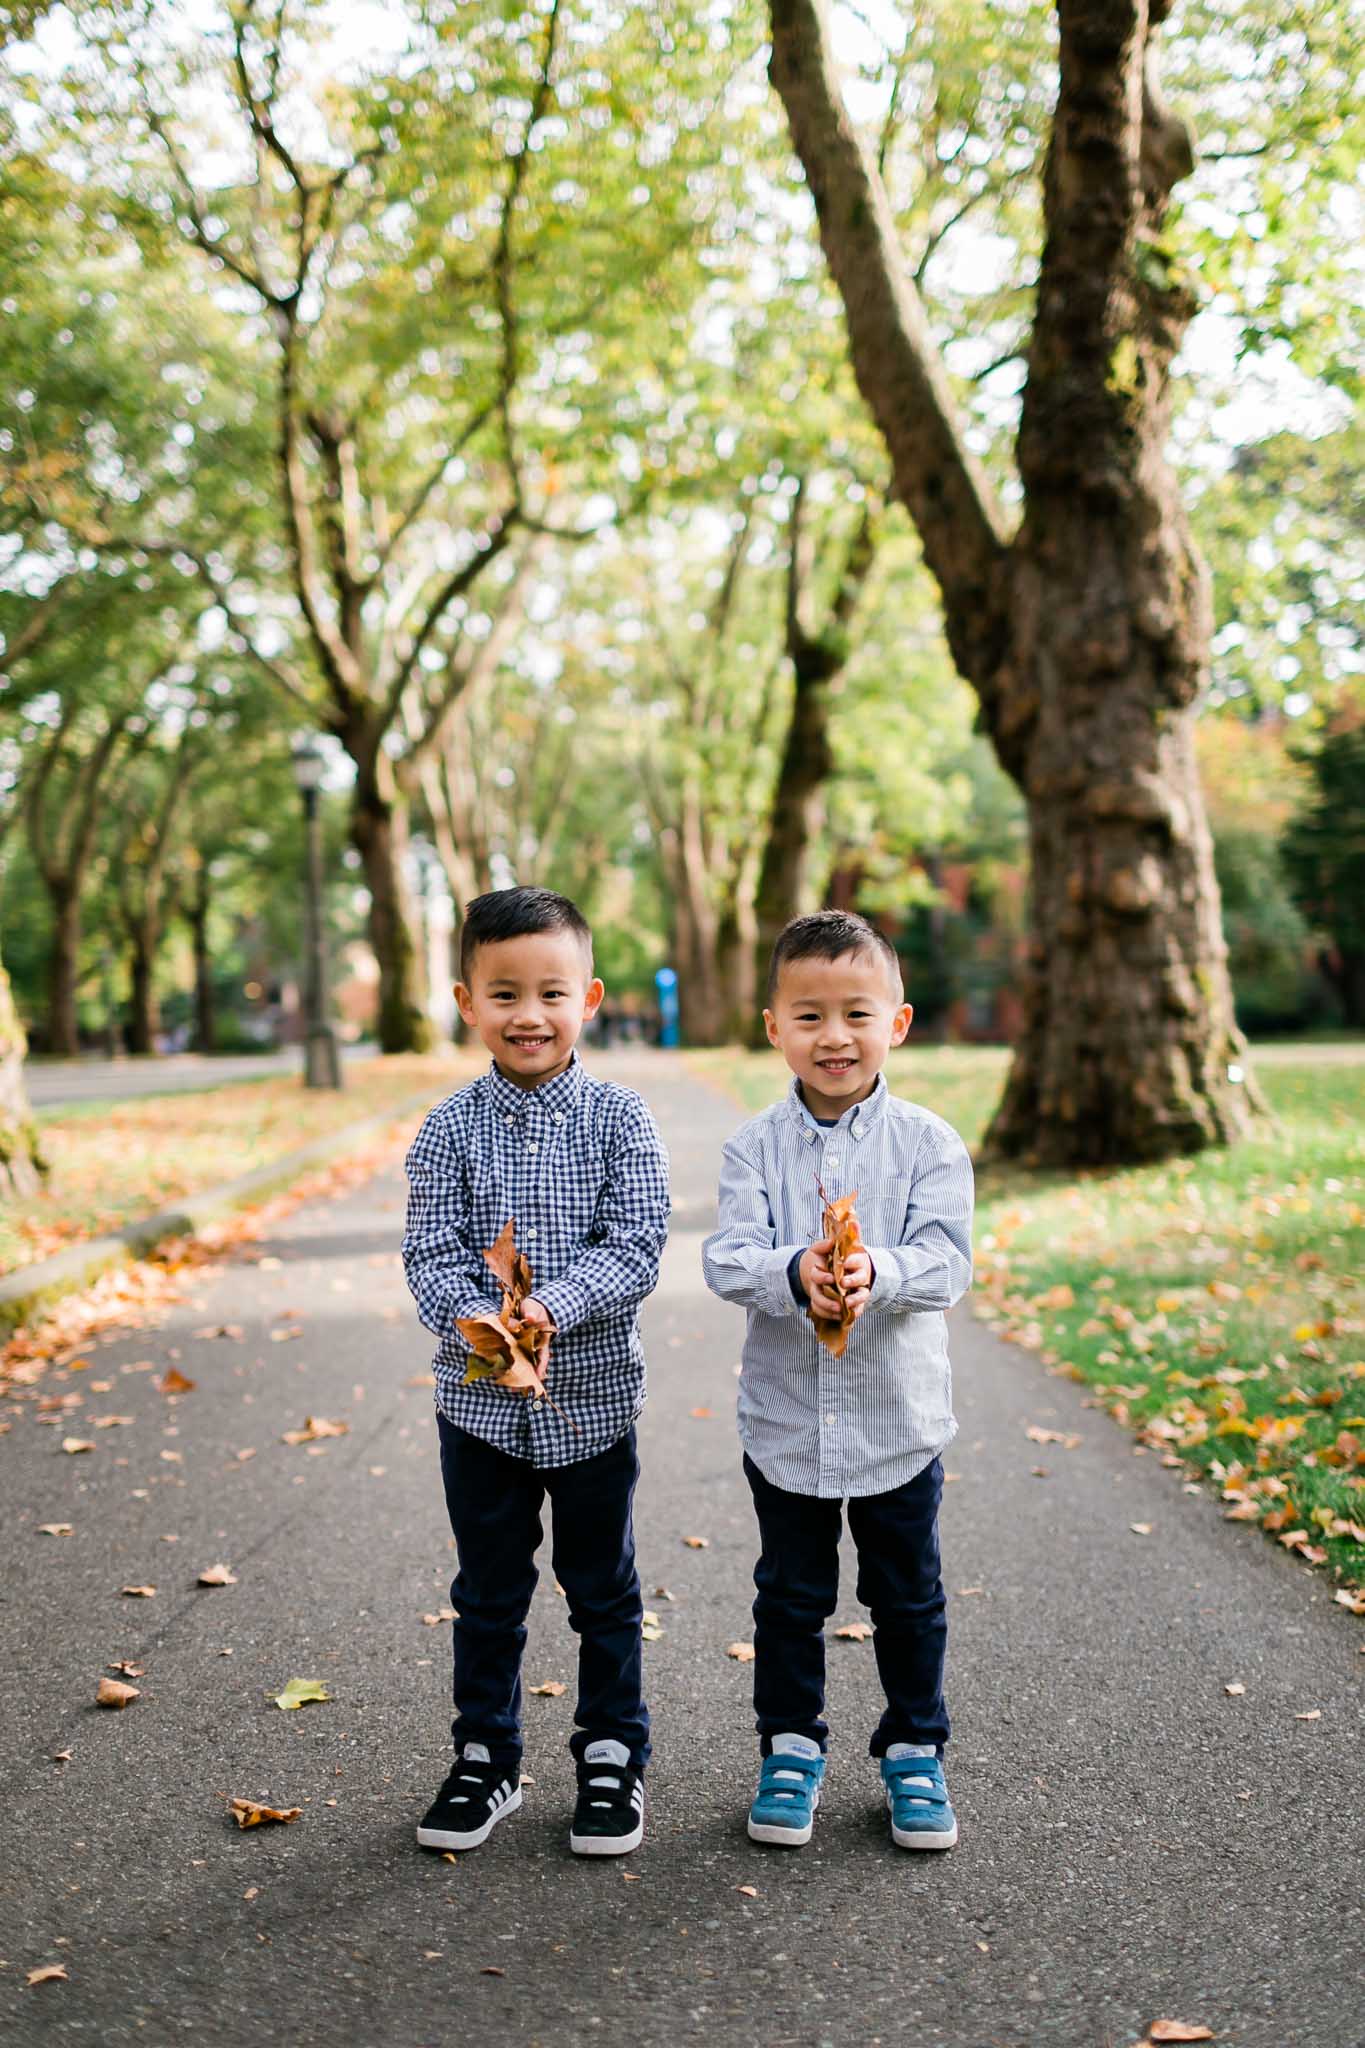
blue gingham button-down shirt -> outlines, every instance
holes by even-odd
[[[407,1156],[409,1200],[402,1255],[421,1320],[441,1338],[434,1360],[437,1406],[457,1426],[539,1467],[574,1463],[607,1449],[629,1429],[645,1399],[645,1366],[637,1309],[656,1284],[669,1210],[667,1157],[654,1121],[638,1093],[588,1076],[575,1057],[565,1073],[531,1091],[517,1087],[494,1068],[429,1112]],[[509,1219],[533,1270],[533,1292],[556,1321],[546,1388],[564,1412],[484,1382],[462,1384],[469,1352],[455,1321],[501,1308],[501,1292],[482,1256]]]
[[[794,1080],[784,1100],[748,1121],[724,1147],[717,1228],[702,1247],[709,1288],[749,1311],[739,1387],[739,1429],[744,1448],[767,1480],[784,1490],[828,1499],[887,1492],[918,1475],[956,1433],[944,1312],[967,1291],[971,1278],[972,1165],[962,1139],[942,1118],[892,1094],[881,1076],[872,1094],[827,1128],[813,1120]],[[839,1360],[821,1346],[788,1277],[792,1259],[822,1235],[819,1180],[830,1198],[855,1190],[861,1233],[876,1272],[869,1299]]]

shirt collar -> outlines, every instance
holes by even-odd
[[[486,1078],[489,1099],[494,1110],[504,1118],[521,1117],[533,1105],[546,1115],[566,1114],[575,1106],[585,1077],[576,1049],[566,1070],[550,1081],[530,1090],[522,1088],[502,1075],[495,1064],[491,1065]]]
[[[833,1127],[822,1125],[813,1115],[801,1094],[797,1078],[793,1076],[787,1092],[788,1111],[803,1129],[818,1136],[825,1134],[827,1130],[846,1130],[859,1140],[880,1120],[889,1097],[889,1090],[883,1073],[879,1073],[872,1093],[841,1116]]]

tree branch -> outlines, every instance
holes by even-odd
[[[409,647],[389,685],[384,708],[384,721],[386,726],[395,715],[425,646],[451,604],[472,586],[485,569],[509,544],[517,519],[516,507],[510,505],[503,514],[495,516],[475,538],[475,551],[468,561],[446,578],[431,601]]]

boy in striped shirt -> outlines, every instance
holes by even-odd
[[[792,920],[778,937],[770,965],[765,1028],[794,1075],[785,1099],[749,1120],[724,1147],[717,1229],[702,1248],[707,1285],[749,1312],[739,1390],[739,1428],[762,1541],[756,1576],[754,1694],[762,1767],[747,1829],[755,1841],[797,1847],[810,1840],[826,1764],[824,1624],[837,1603],[841,1501],[859,1554],[858,1596],[870,1609],[885,1710],[871,1738],[898,1847],[946,1850],[958,1840],[941,1761],[950,1726],[942,1692],[946,1626],[937,1530],[943,1451],[955,1433],[944,1313],[970,1286],[973,1175],[964,1143],[943,1119],[890,1093],[882,1069],[912,1021],[894,948],[860,916],[828,910]],[[809,1313],[838,1320],[830,1239],[822,1235],[822,1189],[831,1198],[854,1191],[864,1247],[843,1263],[844,1300],[854,1319],[842,1358],[818,1343]]]

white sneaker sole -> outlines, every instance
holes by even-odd
[[[579,1836],[571,1831],[569,1841],[572,1853],[581,1856],[611,1857],[627,1854],[639,1847],[643,1838],[644,1822],[642,1816],[633,1831],[627,1835],[606,1837],[592,1836]]]
[[[758,1843],[774,1846],[797,1847],[806,1845],[812,1839],[815,1811],[821,1802],[818,1789],[812,1800],[812,1819],[802,1828],[792,1828],[769,1823],[757,1823],[750,1817],[747,1822],[747,1832],[750,1839]]]
[[[456,1852],[472,1849],[482,1844],[502,1818],[520,1808],[522,1804],[522,1794],[519,1786],[498,1809],[478,1828],[462,1833],[419,1826],[416,1831],[417,1843],[423,1847]]]

